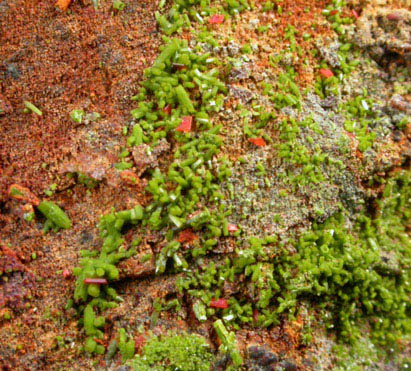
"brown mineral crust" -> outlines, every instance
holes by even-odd
[[[120,273],[120,279],[127,278],[131,278],[135,279],[155,274],[155,259],[150,248],[128,259],[121,262],[118,266]],[[140,261],[146,254],[150,254],[152,256],[145,262]]]
[[[125,11],[112,14],[110,2],[100,2],[100,8],[95,11],[90,2],[74,1],[64,13],[56,9],[53,1],[35,1],[13,0],[1,5],[0,20],[0,194],[0,240],[3,246],[13,246],[13,250],[22,260],[7,260],[7,265],[18,266],[19,271],[10,274],[9,283],[0,283],[3,303],[3,292],[18,301],[20,296],[12,294],[20,289],[33,297],[23,301],[22,314],[0,323],[0,366],[6,369],[49,369],[60,364],[73,369],[90,369],[90,359],[78,356],[78,346],[81,342],[77,324],[78,318],[63,310],[67,300],[73,294],[74,278],[63,278],[62,270],[71,270],[78,264],[78,250],[83,249],[99,249],[100,243],[96,227],[100,215],[108,212],[113,208],[127,208],[129,199],[144,204],[145,195],[139,189],[123,187],[119,176],[116,182],[112,167],[126,141],[120,130],[131,118],[129,112],[132,107],[129,97],[137,93],[143,71],[157,54],[159,39],[154,18],[155,1],[129,2]],[[45,236],[41,232],[44,221],[39,214],[32,223],[24,221],[12,212],[16,205],[8,201],[7,190],[13,182],[29,189],[40,199],[44,198],[43,191],[53,183],[59,184],[52,200],[59,204],[73,221],[73,229]],[[64,171],[81,171],[97,179],[108,178],[89,193],[85,186],[66,181]],[[86,113],[99,112],[101,120],[79,125],[70,120],[70,111],[81,108]],[[42,116],[23,113],[23,100],[30,101],[43,112]],[[55,341],[57,334],[67,339],[70,348],[58,348]],[[34,280],[29,282],[25,268],[30,269]],[[37,254],[37,260],[30,260],[33,252]],[[110,155],[107,161],[104,156],[105,150]]]
[[[8,193],[9,197],[32,204],[36,206],[40,203],[39,199],[27,188],[21,186],[17,184],[11,184],[9,188]]]
[[[17,253],[9,248],[0,245],[0,275],[4,279],[0,287],[0,309],[7,307],[17,310],[22,310],[26,299],[35,293],[35,284],[33,275],[22,262]]]
[[[0,273],[3,274],[10,272],[19,271],[25,271],[26,267],[22,264],[21,259],[22,258],[18,256],[16,252],[5,246],[0,245]]]
[[[406,113],[409,114],[411,113],[411,98],[409,95],[404,97],[398,94],[394,94],[396,95],[393,95],[389,103],[390,106],[395,109]]]
[[[247,12],[241,15],[244,27],[235,27],[233,32],[236,39],[241,40],[245,43],[250,42],[257,42],[260,47],[259,54],[255,64],[256,71],[265,71],[269,65],[269,56],[273,54],[275,55],[286,49],[290,42],[283,38],[287,28],[291,26],[295,28],[298,32],[295,36],[297,44],[301,46],[303,54],[298,59],[295,64],[297,75],[297,79],[304,87],[312,82],[315,77],[313,71],[303,66],[303,60],[310,60],[309,66],[311,66],[315,60],[311,52],[313,48],[314,39],[306,41],[302,37],[304,33],[313,34],[312,23],[316,24],[315,35],[325,37],[331,34],[332,31],[328,23],[320,18],[323,10],[330,1],[325,0],[308,2],[305,0],[297,0],[295,1],[284,1],[280,4],[283,10],[282,14],[272,13],[263,14],[261,23],[257,26],[264,25],[272,26],[275,30],[276,37],[271,37],[271,33],[261,33],[257,32],[257,27],[250,29],[249,23],[254,16],[252,12]],[[259,1],[261,7],[266,1]],[[230,27],[230,22],[227,22],[227,28]],[[309,12],[305,11],[308,7]],[[274,70],[277,68],[273,66]]]
[[[381,6],[381,4],[371,2],[363,9],[360,17],[357,23],[357,30],[355,40],[359,46],[367,49],[372,57],[380,64],[388,67],[392,69],[397,65],[404,65],[410,69],[410,61],[411,45],[410,41],[411,29],[411,11],[405,7],[395,10]]]
[[[138,170],[137,169],[137,174],[138,176],[142,175],[147,168],[152,167],[156,167],[158,164],[157,157],[152,154],[151,155],[149,154],[150,148],[151,147],[143,143],[133,148],[132,153],[134,161]]]
[[[7,281],[1,285],[0,292],[0,308],[8,307],[14,310],[19,310],[23,309],[26,299],[30,299],[28,298],[35,293],[35,287],[34,278],[32,274],[28,272],[23,272],[19,271],[14,273],[10,275]]]
[[[170,145],[165,138],[159,142],[157,146],[152,149],[148,145],[144,143],[134,147],[132,151],[133,158],[137,169],[137,175],[140,176],[149,168],[154,168],[158,166],[162,156],[170,149]]]
[[[9,102],[5,97],[0,94],[0,116],[3,115],[10,113],[13,110]]]
[[[178,242],[182,243],[183,244],[188,244],[192,243],[199,238],[192,230],[193,229],[185,229],[180,232],[178,238]]]
[[[136,93],[136,87],[141,78],[143,70],[156,53],[157,38],[154,17],[154,2],[143,3],[131,2],[127,10],[118,15],[111,14],[109,4],[101,4],[97,11],[90,5],[74,2],[70,7],[70,12],[62,13],[56,10],[53,3],[48,1],[32,2],[18,0],[9,2],[0,24],[2,39],[0,46],[0,77],[2,100],[12,112],[0,117],[0,139],[3,176],[0,183],[0,190],[3,195],[8,185],[15,180],[35,191],[44,189],[50,180],[59,161],[66,148],[71,153],[71,140],[75,135],[75,129],[69,115],[72,108],[98,112],[107,119],[121,112],[123,120],[128,119],[129,105],[128,97]],[[22,114],[24,100],[29,100],[44,113],[41,117],[34,114]],[[119,135],[108,127],[110,137]],[[48,163],[48,169],[41,167],[42,163]]]
[[[112,162],[108,157],[103,154],[95,153],[90,153],[90,154],[81,152],[83,153],[78,154],[75,159],[65,164],[61,168],[61,173],[68,173],[79,172],[86,175],[94,180],[100,181],[106,178],[106,174],[108,170],[112,167]]]

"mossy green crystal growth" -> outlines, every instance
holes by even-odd
[[[206,20],[204,18],[214,14],[217,10],[220,11],[226,12],[232,15],[236,15],[245,10],[251,9],[250,3],[246,0],[224,0],[218,7],[212,6],[211,1],[209,0],[175,0],[167,14],[162,14],[156,11],[155,16],[161,30],[166,35],[170,35],[181,32],[181,30],[190,26],[192,22],[203,24]],[[161,0],[159,6],[160,9],[165,6],[165,0]]]
[[[80,267],[74,268],[72,273],[77,277],[74,295],[75,301],[79,303],[87,303],[83,309],[83,320],[82,320],[86,335],[88,336],[85,350],[89,352],[104,353],[105,349],[96,343],[94,347],[95,340],[104,337],[101,328],[105,324],[103,316],[98,316],[97,313],[103,313],[106,309],[116,307],[117,302],[121,300],[114,289],[107,284],[90,284],[85,280],[95,278],[104,279],[108,282],[119,279],[119,273],[116,265],[122,260],[135,254],[135,249],[124,250],[122,246],[123,242],[121,231],[122,227],[126,224],[137,224],[143,217],[143,210],[140,205],[136,205],[133,209],[108,214],[102,217],[99,225],[100,235],[104,240],[101,251],[89,251],[85,250],[81,252],[83,257],[80,261]]]
[[[133,337],[128,335],[123,327],[119,330],[118,339],[119,339],[118,344],[118,348],[122,356],[122,361],[123,363],[128,360],[133,358],[135,350],[135,343]]]
[[[344,125],[346,130],[351,133],[355,133],[359,142],[358,148],[362,152],[371,147],[376,136],[374,132],[370,131],[370,127],[376,119],[376,113],[372,109],[374,102],[366,96],[366,91],[364,91],[364,95],[360,95],[342,105],[341,109],[345,114],[346,119]]]
[[[229,308],[221,310],[217,315],[228,320],[235,326],[246,323],[264,327],[279,323],[283,315],[293,316],[297,314],[301,304],[306,303],[313,309],[322,309],[326,315],[323,319],[329,329],[337,334],[340,340],[354,343],[367,326],[371,329],[369,334],[376,344],[394,346],[399,338],[410,332],[409,312],[410,308],[410,276],[409,267],[411,256],[410,241],[405,229],[410,217],[410,195],[409,172],[400,172],[387,181],[383,197],[377,201],[378,214],[375,219],[364,213],[359,215],[355,224],[350,228],[348,219],[343,212],[330,218],[324,223],[314,224],[312,230],[303,234],[293,242],[295,253],[291,253],[273,238],[267,239],[251,238],[245,246],[237,250],[236,258],[226,260],[218,264],[212,263],[189,274],[179,280],[179,287],[208,304],[211,297],[219,296],[224,282],[239,283],[241,275],[252,279],[248,289],[256,299],[251,301],[242,295],[232,295],[229,300]],[[254,323],[252,314],[255,309],[258,313],[258,319]]]
[[[240,367],[243,362],[242,358],[239,351],[236,346],[235,335],[233,332],[229,332],[225,327],[222,321],[220,319],[214,322],[214,328],[221,342],[220,350],[224,353],[229,354],[232,360],[235,367]]]
[[[173,370],[190,371],[194,370],[203,371],[208,371],[214,359],[214,357],[210,350],[209,346],[204,339],[196,335],[182,334],[183,335],[169,334],[160,338],[156,337],[152,337],[143,348],[141,354],[136,356],[132,361],[128,363],[131,367],[133,371],[144,371],[148,370],[165,371],[175,371]]]

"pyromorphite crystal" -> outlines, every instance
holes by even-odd
[[[161,338],[154,337],[149,340],[143,348],[141,354],[136,356],[129,364],[133,371],[158,370],[173,370],[190,371],[194,370],[203,371],[208,371],[214,358],[205,340],[199,336],[186,334],[178,335],[170,334]]]
[[[44,216],[58,227],[65,229],[69,229],[71,226],[71,221],[63,210],[58,206],[54,203],[49,201],[43,201],[38,205],[38,209]]]

